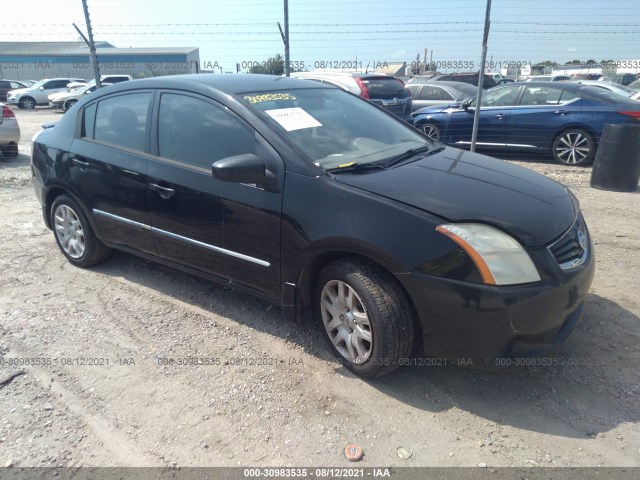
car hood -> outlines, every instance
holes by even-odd
[[[395,200],[441,217],[451,222],[475,221],[490,224],[507,231],[527,247],[533,248],[548,244],[571,226],[578,213],[577,201],[566,187],[542,175],[497,159],[453,148],[447,146],[444,150],[421,159],[384,170],[369,170],[335,175],[336,181]]]
[[[58,92],[60,93],[55,93],[48,96],[49,101],[59,101],[63,100],[77,97],[78,95],[77,93],[63,92]]]
[[[25,93],[25,92],[30,91],[30,88],[22,88],[18,89],[10,90],[11,91],[7,92],[7,95],[11,94],[14,95]]]

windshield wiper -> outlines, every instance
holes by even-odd
[[[335,167],[326,169],[326,172],[331,173],[339,173],[359,171],[374,168],[382,169],[386,168],[386,165],[374,162],[362,163],[353,162],[341,165]]]
[[[435,147],[428,145],[426,145],[421,147],[410,149],[403,153],[394,157],[382,164],[386,168],[396,165],[404,161],[412,159],[422,154],[427,154],[420,157],[431,155],[438,152],[442,151],[445,147],[443,146],[439,147]]]

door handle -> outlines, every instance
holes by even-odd
[[[86,168],[90,166],[90,162],[86,161],[84,158],[80,157],[74,157],[72,160],[73,164],[81,167]]]
[[[495,117],[496,118],[500,120],[504,118],[504,115],[502,114],[496,114]]]
[[[158,193],[159,196],[164,199],[168,199],[172,197],[174,195],[175,191],[174,189],[166,187],[163,187],[157,184],[151,183],[150,185],[150,189]]]
[[[567,112],[564,110],[557,110],[553,113],[561,115],[565,115]]]

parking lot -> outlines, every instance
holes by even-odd
[[[23,133],[18,158],[0,160],[0,285],[0,382],[21,371],[26,372],[0,387],[0,466],[353,466],[344,456],[345,445],[355,443],[365,451],[361,466],[640,466],[640,298],[640,193],[615,193],[590,188],[590,168],[562,166],[545,157],[507,160],[541,173],[570,187],[579,199],[595,243],[596,273],[581,322],[565,344],[543,362],[487,373],[416,359],[416,363],[375,381],[363,381],[335,362],[316,325],[296,326],[284,321],[277,306],[120,252],[104,265],[85,270],[72,267],[58,250],[51,232],[46,229],[31,185],[30,140],[43,123],[55,121],[63,114],[42,107],[31,111],[14,109]],[[184,359],[183,364],[167,365],[167,358]],[[398,456],[399,448],[410,450],[409,459]],[[10,359],[29,359],[24,366]]]

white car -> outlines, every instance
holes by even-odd
[[[85,84],[74,89],[70,92],[60,92],[49,95],[49,106],[65,111],[65,112],[81,99],[83,95],[91,93],[96,89],[95,84]],[[111,85],[110,83],[103,83],[102,86],[105,87]]]
[[[70,82],[83,80],[69,78],[55,78],[42,80],[27,88],[12,90],[7,93],[7,104],[16,105],[20,108],[25,109],[33,109],[38,105],[48,105],[48,96],[54,93],[66,91],[66,87]]]
[[[506,83],[510,83],[514,81],[512,78],[509,78],[504,76],[500,73],[496,72],[487,72],[484,76],[489,76],[494,79],[497,85],[505,84]]]
[[[101,75],[101,85],[120,83],[120,82],[133,80],[133,77],[131,75],[117,74],[108,74],[106,75]],[[95,85],[95,78],[88,82],[84,81],[72,82],[67,85],[67,92],[71,92],[71,91],[83,86],[88,85]]]
[[[528,82],[535,81],[570,81],[571,77],[567,75],[563,75],[557,74],[559,75],[539,75],[531,76],[527,77],[524,81]]]
[[[0,152],[1,156],[12,158],[18,156],[18,145],[20,138],[20,129],[14,113],[7,105],[0,103],[0,108],[2,111],[2,115],[0,118]]]

